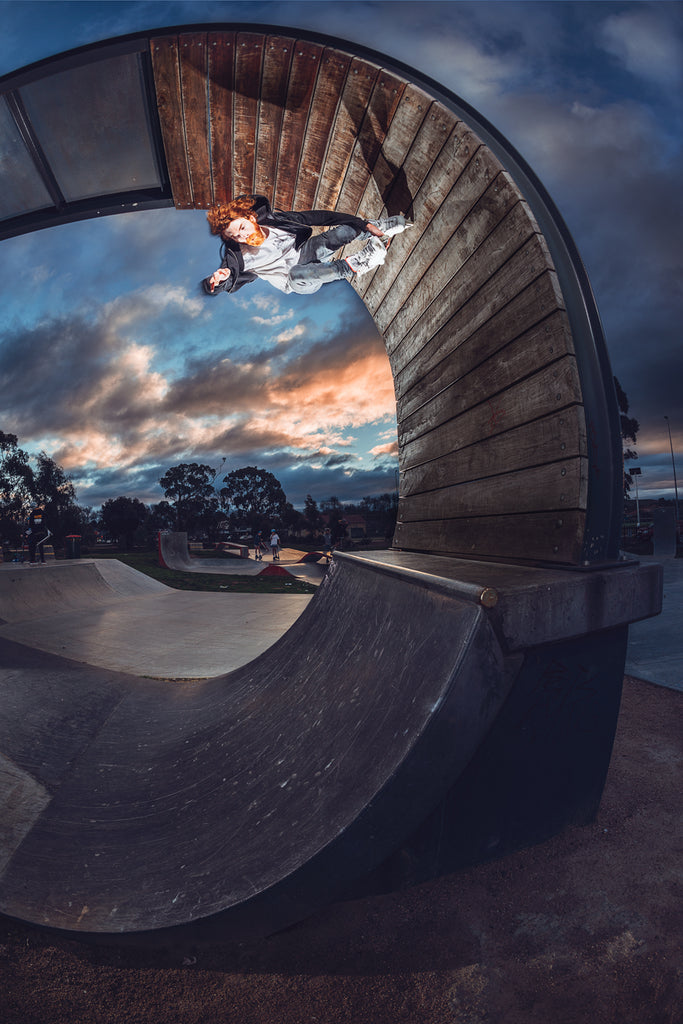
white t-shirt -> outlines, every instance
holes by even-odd
[[[295,247],[295,237],[290,233],[274,227],[267,227],[268,236],[260,246],[252,246],[242,242],[241,247],[245,270],[254,273],[282,291],[288,293],[292,290],[288,281],[289,270],[298,263],[299,254]]]

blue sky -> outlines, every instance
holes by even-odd
[[[395,487],[395,425],[391,376],[379,337],[359,300],[343,282],[325,287],[317,296],[287,299],[265,284],[252,285],[231,299],[202,300],[195,284],[217,265],[217,248],[201,213],[164,210],[84,222],[11,239],[0,244],[3,303],[0,362],[4,414],[0,428],[15,433],[29,450],[44,448],[73,474],[80,503],[95,505],[124,493],[152,503],[163,496],[156,482],[169,466],[181,461],[226,462],[225,470],[257,464],[276,473],[292,503],[301,505],[306,495],[352,499]],[[640,494],[672,494],[673,476],[665,414],[670,418],[676,454],[683,451],[681,316],[683,5],[675,3],[368,3],[364,2],[266,3],[83,3],[1,2],[0,75],[69,48],[132,32],[196,22],[252,22],[318,31],[369,46],[434,78],[472,105],[513,143],[550,192],[578,246],[596,294],[613,365],[639,422]]]

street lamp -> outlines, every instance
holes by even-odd
[[[667,422],[669,437],[672,462],[674,482],[675,498],[675,511],[676,523],[678,526],[679,516],[679,510],[678,497],[676,473],[674,455],[669,417],[665,414],[664,418]]]
[[[631,475],[635,478],[636,496],[637,522],[637,529],[639,532],[640,526],[640,513],[639,508],[638,485],[638,478],[642,472],[640,467],[632,467],[630,471]]]

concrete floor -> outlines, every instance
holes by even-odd
[[[0,635],[23,644],[89,664],[143,676],[167,679],[207,678],[232,671],[263,653],[289,629],[312,598],[306,595],[208,593],[173,590],[114,560],[81,560],[77,563],[55,562],[39,566],[3,565],[0,574]]]
[[[640,562],[660,562],[663,566],[664,585],[662,613],[657,617],[632,624],[629,629],[629,643],[627,652],[626,671],[628,675],[674,689],[683,691],[683,558],[660,559],[648,556],[640,556]]]

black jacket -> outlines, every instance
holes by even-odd
[[[297,250],[311,237],[313,226],[331,227],[343,224],[350,224],[361,232],[365,230],[367,221],[352,215],[319,210],[301,211],[280,211],[272,209],[266,197],[259,195],[252,195],[238,198],[250,198],[254,203],[254,211],[258,225],[275,227],[295,235],[295,246]],[[206,294],[215,295],[222,291],[235,292],[244,285],[257,279],[258,275],[244,270],[244,262],[239,244],[232,241],[223,241],[220,252],[221,258],[221,267],[230,269],[231,273],[227,280],[218,284],[212,292],[208,278],[204,279],[202,286]]]

